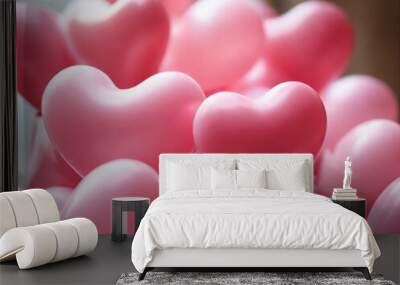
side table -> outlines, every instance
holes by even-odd
[[[126,225],[126,212],[131,211],[135,211],[135,229],[136,231],[149,206],[150,202],[149,198],[141,197],[120,197],[112,199],[112,241],[122,241],[126,239],[126,235],[123,231],[123,229]]]
[[[350,200],[342,200],[332,199],[333,202],[342,206],[343,207],[356,213],[362,217],[365,218],[366,214],[366,199],[362,198],[356,198],[358,199]]]

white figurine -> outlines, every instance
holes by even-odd
[[[352,163],[350,159],[350,157],[347,157],[344,163],[345,167],[344,171],[343,188],[344,189],[352,189],[351,186],[352,168],[351,170]]]

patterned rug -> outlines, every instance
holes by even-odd
[[[351,285],[365,284],[372,285],[396,285],[392,281],[384,280],[381,275],[372,275],[373,281],[366,280],[360,272],[148,272],[144,280],[138,281],[138,273],[132,273],[122,274],[116,285],[131,285],[138,284],[142,285],[149,284],[165,285],[163,284],[178,285],[194,284],[233,285],[261,284],[272,285],[299,285],[297,284]]]

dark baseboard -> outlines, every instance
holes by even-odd
[[[0,162],[0,191],[14,191],[18,189],[17,147],[17,110],[16,87],[16,46],[15,42],[16,34],[16,5],[15,0],[2,0],[0,3],[0,120],[1,132],[0,149],[1,153]]]

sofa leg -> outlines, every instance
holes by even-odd
[[[144,279],[146,274],[148,270],[146,267],[143,272],[139,274],[138,281],[140,281]]]
[[[354,270],[360,271],[362,272],[366,280],[372,280],[371,276],[367,267],[358,267],[353,269],[356,269]]]

